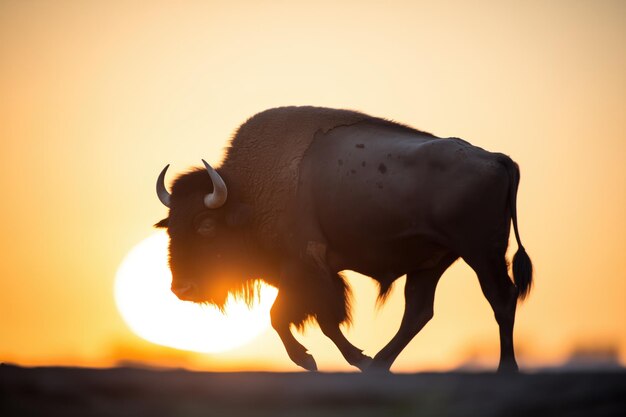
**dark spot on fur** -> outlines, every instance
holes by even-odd
[[[380,163],[379,167],[378,165],[378,171],[383,174],[385,174],[387,172],[387,168],[383,163]]]
[[[459,159],[463,159],[463,160],[467,159],[467,156],[464,149],[462,148],[460,148],[456,150],[455,153],[459,158]]]
[[[338,160],[338,165],[341,165],[339,166],[343,165],[343,160],[341,159]]]
[[[383,185],[381,183],[377,183],[377,187],[380,189],[383,189]]]
[[[354,174],[357,172],[353,169],[352,168],[350,172],[353,174]]]
[[[366,166],[366,162],[364,161],[362,161],[361,166],[364,167]]]
[[[362,149],[366,147],[365,146],[364,144],[356,144],[355,147],[358,148]]]
[[[391,158],[392,156],[391,152],[390,154],[389,152],[387,155],[388,158]]]

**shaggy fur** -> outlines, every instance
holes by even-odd
[[[339,125],[350,124],[363,120],[368,116],[356,112],[321,109],[306,107],[285,107],[265,111],[252,117],[240,127],[233,138],[220,172],[228,181],[230,187],[239,189],[241,201],[251,204],[254,208],[253,226],[257,229],[260,243],[265,247],[274,248],[279,245],[279,238],[283,233],[285,226],[283,222],[287,210],[295,199],[299,174],[300,162],[318,130],[327,131]]]
[[[292,292],[288,286],[284,290],[289,294],[290,302],[287,310],[283,313],[298,330],[302,331],[307,323],[311,321],[324,321],[340,324],[351,325],[351,291],[342,274],[336,274],[330,279],[319,279],[319,277],[298,281],[297,290]]]
[[[254,304],[260,302],[260,293],[262,281],[263,280],[256,279],[252,280],[246,280],[240,283],[235,283],[234,286],[229,289],[228,294],[232,295],[233,299],[244,301],[248,308],[252,308]],[[204,302],[203,304],[211,305],[216,307],[224,314],[225,312],[226,302],[228,298],[221,300],[214,300],[214,302]]]
[[[386,282],[377,281],[379,289],[379,293],[377,297],[376,304],[377,308],[381,308],[386,302],[391,293],[392,288],[393,289],[395,281],[384,281]]]
[[[286,214],[296,197],[300,162],[318,132],[325,133],[335,128],[363,122],[390,127],[402,132],[408,131],[429,134],[399,123],[353,111],[306,106],[300,107],[291,106],[266,110],[251,117],[235,132],[223,163],[217,169],[228,184],[230,199],[235,195],[238,202],[251,205],[253,213],[251,226],[254,230],[255,241],[267,249],[283,250],[281,237],[287,235]],[[313,297],[294,303],[293,322],[300,326],[310,318],[315,318],[316,312],[328,309],[328,305],[324,306],[311,305],[311,300],[319,299],[333,305],[332,317],[339,322],[350,323],[350,290],[342,275],[328,277],[327,282],[333,283],[334,288],[309,288],[307,292],[327,291],[326,295],[319,293],[319,298]],[[176,205],[178,198],[184,198],[193,194],[201,196],[213,190],[204,168],[195,168],[177,177],[172,186],[172,198]],[[251,303],[257,296],[258,285],[253,281],[233,282],[230,293]],[[378,301],[381,305],[389,294],[392,282],[381,283]],[[225,300],[212,300],[215,305],[222,307]],[[313,281],[319,287],[321,279],[317,276]],[[184,213],[183,216],[192,217],[192,213]],[[333,299],[328,300],[328,294],[334,294]]]
[[[404,125],[354,111],[305,106],[299,107],[292,106],[270,109],[257,114],[246,121],[235,134],[222,165],[218,170],[228,181],[230,187],[235,188],[241,192],[240,199],[254,206],[254,225],[258,231],[261,244],[269,248],[280,246],[280,236],[284,236],[286,231],[283,221],[286,212],[295,199],[299,175],[299,166],[305,152],[311,144],[317,132],[325,133],[337,127],[349,125],[365,121],[415,132],[416,130]]]

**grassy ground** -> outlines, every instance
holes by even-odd
[[[599,416],[626,415],[626,372],[541,373],[507,376],[479,373],[405,374],[401,375],[302,373],[203,373],[178,370],[158,371],[127,368],[103,369],[63,368],[24,368],[0,364],[0,416],[82,416],[189,416],[290,416],[458,416]]]

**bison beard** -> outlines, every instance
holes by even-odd
[[[519,237],[515,207],[519,172],[515,163],[505,155],[490,153],[457,138],[442,139],[406,126],[353,111],[311,107],[287,107],[268,110],[253,116],[237,130],[221,167],[192,170],[174,180],[171,196],[165,189],[162,172],[157,185],[158,198],[171,209],[169,217],[156,225],[168,228],[173,281],[185,282],[208,286],[204,296],[178,293],[179,298],[212,303],[223,309],[227,293],[251,303],[258,295],[259,278],[280,289],[271,313],[272,323],[293,362],[308,370],[316,370],[315,360],[290,332],[292,324],[301,329],[308,320],[316,320],[324,334],[332,340],[349,363],[361,369],[388,369],[398,355],[432,316],[434,293],[439,277],[460,256],[477,272],[484,293],[493,308],[500,329],[501,351],[500,370],[518,370],[513,351],[512,331],[517,298],[526,296],[532,284],[532,266]],[[350,343],[341,332],[339,325],[350,322],[350,289],[338,270],[351,269],[373,277],[380,285],[379,301],[383,301],[396,278],[406,273],[405,313],[398,333],[372,360]],[[519,250],[513,261],[514,284],[508,276],[505,256],[512,219]],[[226,199],[219,204],[207,204],[217,180],[216,193]],[[220,265],[236,266],[237,273],[219,274]],[[403,205],[388,197],[403,197]],[[207,271],[207,277],[196,271]]]

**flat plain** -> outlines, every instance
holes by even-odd
[[[120,367],[103,369],[54,367],[30,368],[1,364],[0,369],[0,416],[82,416],[179,416],[184,417],[207,416],[225,417],[236,416],[473,416],[626,416],[626,374],[625,370],[609,371],[566,372],[549,371],[511,375],[466,372],[405,374],[313,373],[272,373],[254,372],[220,373],[179,370],[152,370]]]

